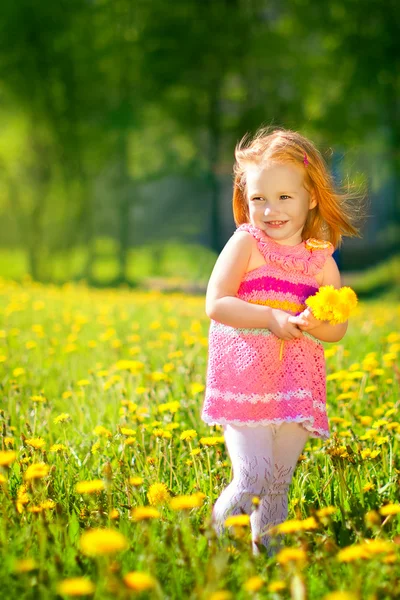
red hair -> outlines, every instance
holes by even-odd
[[[247,133],[235,147],[234,186],[232,203],[234,219],[237,226],[249,222],[248,203],[246,197],[246,165],[253,163],[260,165],[269,160],[284,163],[293,163],[302,167],[304,171],[304,185],[311,195],[315,198],[317,203],[315,207],[309,211],[302,233],[303,240],[313,237],[330,241],[335,248],[341,245],[343,236],[361,237],[359,230],[355,227],[354,220],[361,213],[359,200],[364,200],[365,194],[349,186],[346,190],[337,189],[321,154],[312,142],[297,132],[279,127],[268,126],[261,127],[250,140]],[[305,152],[308,160],[307,166],[303,163]]]

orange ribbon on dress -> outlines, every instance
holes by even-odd
[[[279,358],[280,362],[282,359],[283,349],[284,341],[286,341],[282,339],[281,342],[280,349]]]

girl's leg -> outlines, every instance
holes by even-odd
[[[233,478],[231,482],[223,491],[215,503],[212,512],[212,524],[219,538],[223,532],[225,519],[232,515],[239,515],[245,513],[250,515],[252,511],[252,497],[256,496],[262,496],[266,494],[272,480],[272,437],[273,431],[271,426],[258,426],[254,427],[227,425],[224,428],[224,434],[227,450],[231,460],[233,469]]]
[[[259,549],[255,542],[258,541],[266,547],[269,555],[273,556],[283,545],[283,536],[274,536],[273,540],[265,532],[268,528],[281,523],[287,519],[288,513],[288,493],[291,481],[299,458],[310,434],[305,428],[298,423],[292,422],[285,422],[276,426],[273,438],[273,477],[267,493],[261,500],[257,510],[251,514],[251,523],[253,534],[253,554],[260,554]]]

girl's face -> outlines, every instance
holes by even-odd
[[[261,165],[250,164],[246,169],[247,201],[249,208],[249,218],[252,225],[261,229],[278,243],[286,245],[296,245],[302,242],[302,231],[306,221],[309,210],[316,206],[316,200],[312,198],[304,186],[304,174],[302,168],[293,164],[272,162]],[[271,224],[275,221],[284,222],[278,225]]]

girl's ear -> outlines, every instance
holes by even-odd
[[[309,209],[315,208],[317,206],[317,202],[315,194],[314,190],[313,192],[312,190],[310,194]]]

